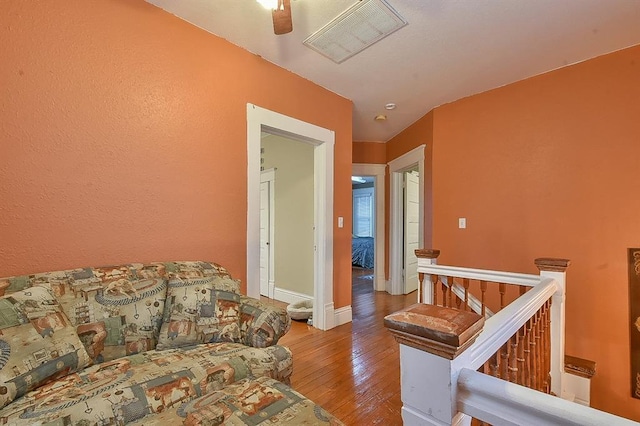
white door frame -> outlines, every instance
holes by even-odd
[[[275,288],[275,220],[275,168],[272,168],[262,171],[261,170],[260,183],[268,183],[269,187],[269,242],[268,251],[269,255],[268,270],[268,275],[267,279],[268,283],[268,289],[267,293],[269,298],[274,298]]]
[[[389,253],[390,271],[390,278],[386,286],[386,291],[393,295],[404,294],[403,265],[403,178],[402,173],[418,164],[419,180],[419,244],[422,249],[424,242],[424,153],[426,145],[423,144],[393,160],[388,163],[390,176],[390,248]]]
[[[385,285],[386,281],[384,265],[385,259],[385,183],[385,178],[386,164],[366,164],[356,163],[352,165],[352,175],[359,176],[375,176],[375,196],[375,233],[374,242],[375,246],[374,251],[374,290],[379,291],[385,291],[386,287]]]
[[[330,130],[247,103],[247,296],[260,298],[259,279],[259,259],[260,157],[261,135],[263,131],[314,145],[314,200],[315,210],[314,217],[315,229],[314,238],[315,244],[314,267],[314,296],[313,321],[314,327],[325,330],[335,327],[333,293],[333,230],[334,154],[335,132]]]

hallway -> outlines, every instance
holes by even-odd
[[[400,379],[398,345],[383,324],[383,317],[415,302],[415,293],[405,296],[392,296],[384,292],[374,292],[372,280],[367,277],[372,271],[353,267],[353,296],[352,300],[353,322],[324,332],[309,326],[304,322],[293,321],[291,331],[278,342],[292,349],[294,360],[294,370],[292,378],[292,386],[349,425],[401,425]]]

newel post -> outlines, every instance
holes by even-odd
[[[564,388],[562,382],[564,373],[565,353],[565,305],[566,283],[566,270],[570,263],[569,259],[543,258],[539,258],[535,260],[535,264],[539,269],[541,277],[551,278],[555,280],[558,286],[557,291],[552,295],[551,312],[551,349],[550,362],[551,392],[560,397],[564,397],[563,392]]]
[[[433,304],[434,293],[433,292],[433,285],[431,279],[431,275],[420,272],[420,268],[424,266],[435,264],[437,263],[437,259],[440,254],[440,250],[432,249],[415,249],[415,254],[418,259],[418,276],[419,280],[418,293],[418,303]]]
[[[457,381],[460,370],[464,367],[466,357],[460,356],[477,338],[484,326],[484,317],[470,312],[423,304],[415,304],[407,308],[385,317],[384,322],[400,346],[402,417],[405,426],[420,425],[470,425],[470,417],[457,411]]]

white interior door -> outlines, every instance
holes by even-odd
[[[260,295],[270,297],[269,292],[269,282],[270,270],[269,266],[270,262],[270,252],[269,248],[270,242],[270,222],[269,218],[270,208],[270,185],[269,181],[260,183]]]
[[[417,268],[417,258],[414,251],[419,248],[419,177],[418,172],[414,171],[404,173],[405,177],[404,194],[404,295],[417,290],[419,282]]]
[[[260,285],[260,294],[270,298],[274,298],[275,278],[275,264],[274,247],[275,225],[275,169],[273,168],[267,170],[261,171],[260,192],[260,251],[259,255],[260,271],[259,283]]]

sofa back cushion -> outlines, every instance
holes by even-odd
[[[142,264],[138,263],[111,266],[80,268],[0,279],[9,284],[6,289],[7,294],[36,286],[49,289],[56,297],[84,345],[92,360],[97,363],[155,348],[164,308],[166,293],[165,267],[163,263]]]
[[[231,274],[222,266],[216,263],[201,261],[175,261],[171,262],[166,262],[162,263],[164,270],[164,272],[168,278],[186,278],[207,277],[211,276],[218,277],[224,277],[231,278]]]
[[[53,294],[47,288],[35,286],[0,297],[0,408],[31,390],[49,381],[80,370],[92,362],[72,325]]]
[[[68,286],[54,287],[54,291],[91,357],[97,363],[111,360],[155,348],[164,308],[164,302],[166,295],[166,283],[163,265],[126,264],[122,265],[77,269],[68,272],[69,280]]]
[[[240,304],[239,283],[224,275],[200,276],[190,277],[170,272],[164,315],[157,346],[159,350],[210,342],[241,342],[240,321]]]
[[[55,295],[71,323],[75,328],[88,353],[95,363],[116,359],[122,356],[155,348],[163,317],[167,286],[166,279],[210,278],[212,287],[218,290],[240,294],[240,283],[232,279],[230,273],[222,266],[213,262],[197,261],[172,261],[170,262],[134,263],[110,266],[80,268],[19,276],[0,278],[0,295],[13,293],[35,286],[47,288]],[[222,293],[214,295],[219,302],[233,305],[238,297]],[[225,332],[229,337],[221,340],[236,341],[235,333]],[[229,318],[228,308],[227,317],[223,320],[228,325],[236,322]]]

